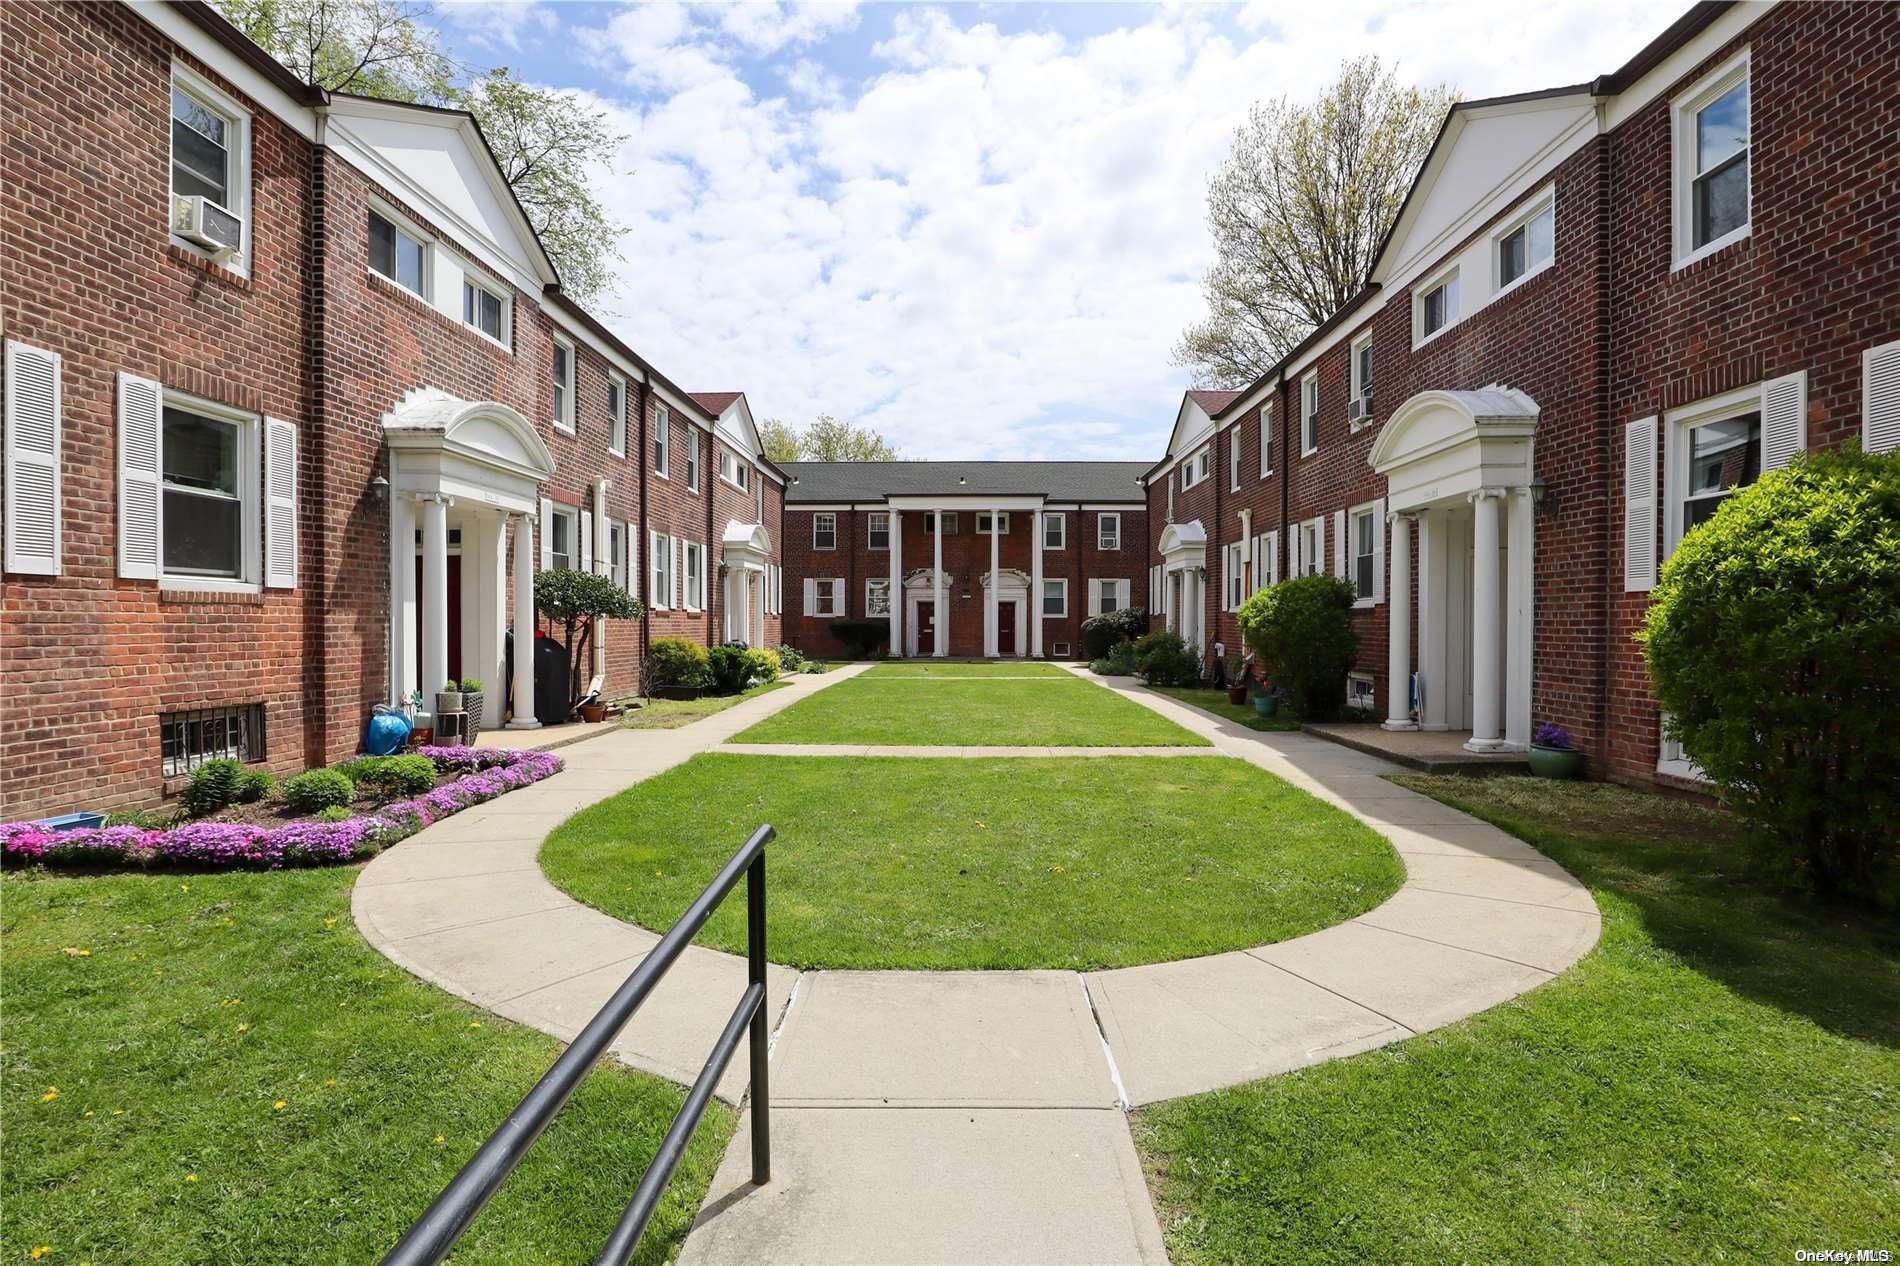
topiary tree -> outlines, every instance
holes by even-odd
[[[581,696],[584,683],[576,669],[592,639],[596,618],[639,619],[645,607],[610,577],[574,569],[551,569],[534,575],[535,607],[539,614],[563,626],[570,690],[569,711]],[[518,644],[516,655],[525,651]],[[532,655],[531,642],[525,652]]]
[[[1286,580],[1259,590],[1241,604],[1236,619],[1245,644],[1258,655],[1263,674],[1286,689],[1293,709],[1302,719],[1321,720],[1336,714],[1344,705],[1347,676],[1357,656],[1357,640],[1348,617],[1356,597],[1353,587],[1340,578],[1310,574]]]
[[[1866,455],[1854,449],[1802,460],[1728,496],[1712,518],[1688,533],[1663,568],[1642,630],[1638,633],[1665,717],[1665,731],[1770,842],[1791,854],[1817,890],[1874,892],[1894,853],[1900,810],[1900,568],[1900,454]]]

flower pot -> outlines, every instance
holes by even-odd
[[[482,727],[484,699],[482,692],[465,692],[463,694],[463,708],[467,715],[466,725],[468,741],[472,746]]]
[[[459,691],[437,691],[435,695],[435,712],[440,713],[454,713],[463,711],[463,694]]]
[[[1228,698],[1231,705],[1241,706],[1247,704],[1247,688],[1244,684],[1230,685],[1227,690]]]
[[[1532,774],[1538,777],[1563,780],[1575,780],[1580,776],[1583,755],[1575,749],[1544,746],[1533,743],[1529,748],[1528,756]]]
[[[419,747],[433,744],[434,732],[433,727],[417,727],[411,731],[411,745]]]
[[[704,687],[696,685],[689,686],[683,685],[661,685],[655,687],[655,696],[663,699],[687,701],[699,698],[703,692]]]
[[[601,723],[605,718],[607,709],[604,704],[594,703],[596,704],[582,704],[579,710],[583,722],[593,724]]]
[[[1277,698],[1269,693],[1263,692],[1253,695],[1253,707],[1257,715],[1263,717],[1271,717],[1275,715],[1277,710]]]

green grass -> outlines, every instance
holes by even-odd
[[[1255,713],[1251,703],[1236,706],[1229,701],[1225,690],[1203,688],[1163,687],[1149,687],[1154,691],[1222,718],[1261,732],[1296,731],[1301,727],[1299,721],[1287,715],[1284,706],[1272,717],[1263,717]]]
[[[1208,746],[1207,741],[1138,704],[1067,674],[1045,680],[987,680],[962,676],[931,680],[878,676],[873,672],[832,685],[743,731],[733,741],[740,743],[836,743],[949,746]]]
[[[1485,1014],[1383,1050],[1238,1088],[1143,1109],[1135,1126],[1177,1266],[1205,1263],[1791,1261],[1797,1248],[1900,1245],[1900,930],[1892,918],[1792,897],[1750,869],[1727,816],[1694,804],[1605,785],[1415,776],[1397,780],[1481,816],[1530,841],[1588,884],[1605,917],[1602,942],[1566,975]]]
[[[805,968],[1091,968],[1182,958],[1280,940],[1338,923],[1383,901],[1403,878],[1396,857],[1381,838],[1343,814],[1242,761],[1213,757],[1127,757],[1080,759],[826,758],[750,756],[707,754],[574,815],[545,844],[540,861],[551,880],[584,903],[648,927],[666,928],[761,821],[774,824],[779,837],[768,849],[768,932],[771,958]],[[726,902],[699,940],[740,952],[745,946],[744,903]]]
[[[647,699],[643,707],[624,714],[622,724],[626,729],[669,729],[682,727],[702,718],[717,713],[753,697],[789,686],[791,681],[781,680],[754,687],[739,694],[726,696],[705,696],[691,700]]]
[[[1040,661],[998,662],[999,663],[908,660],[877,664],[862,676],[875,679],[894,678],[1016,678],[1039,677],[1074,680],[1074,676],[1056,665]]]
[[[414,979],[367,946],[349,919],[349,890],[358,868],[253,873],[51,877],[12,872],[4,877],[5,1016],[0,1094],[6,1117],[0,1183],[0,1261],[24,1261],[33,1247],[51,1246],[53,1263],[372,1262],[382,1255],[558,1055],[557,1041],[490,1016]],[[576,1261],[598,1251],[684,1095],[658,1079],[606,1065],[595,1070],[463,1241],[456,1262]],[[656,1264],[677,1250],[735,1122],[732,1111],[714,1104],[645,1237],[639,1260]]]

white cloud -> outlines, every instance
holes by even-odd
[[[757,414],[804,421],[822,410],[873,424],[913,456],[1153,457],[1163,441],[1186,376],[1169,365],[1170,345],[1200,310],[1199,277],[1211,260],[1203,220],[1203,186],[1250,102],[1267,95],[1310,96],[1350,53],[1378,51],[1419,81],[1449,80],[1473,97],[1577,81],[1615,67],[1660,28],[1657,16],[1627,0],[1559,14],[1501,0],[1462,6],[1335,0],[1323,6],[1263,5],[1239,14],[1188,7],[1132,10],[1122,27],[1084,40],[957,20],[941,10],[904,10],[873,45],[871,74],[827,45],[859,23],[858,11],[838,6],[632,6],[611,18],[595,57],[618,89],[601,94],[630,138],[607,196],[630,229],[618,293],[602,305],[622,335],[676,380],[696,389],[746,389]]]
[[[437,9],[437,14],[457,29],[475,47],[495,52],[521,50],[523,37],[554,31],[558,26],[558,21],[552,5],[538,0],[448,0]]]

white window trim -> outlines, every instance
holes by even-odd
[[[1097,551],[1121,550],[1121,514],[1117,512],[1102,512],[1097,515]],[[1114,529],[1114,538],[1112,542],[1107,540],[1104,530],[1112,522]]]
[[[1301,431],[1302,459],[1318,452],[1318,431],[1319,399],[1318,372],[1316,368],[1304,376],[1300,382],[1301,404],[1300,424]],[[1307,444],[1308,421],[1311,421],[1312,445]],[[1311,387],[1311,402],[1308,401],[1308,391]]]
[[[649,606],[656,610],[672,610],[671,601],[674,587],[672,538],[666,534],[657,531],[649,533],[649,557],[647,567],[647,575],[649,583]]]
[[[568,565],[569,569],[579,569],[581,564],[581,513],[578,507],[556,502],[550,502],[548,550],[552,559],[553,553],[552,523],[564,519],[569,522],[569,539]]]
[[[565,405],[555,411],[553,424],[556,429],[571,435],[575,433],[575,425],[578,372],[578,362],[574,342],[557,335],[552,340],[554,347],[565,349],[568,369],[565,385]]]
[[[462,305],[465,313],[460,323],[481,339],[512,354],[512,304],[509,296],[496,287],[488,284],[471,271],[465,268],[463,278],[464,292]],[[466,317],[466,289],[471,287],[496,299],[500,305],[500,336],[491,336]]]
[[[1043,619],[1067,619],[1069,614],[1068,583],[1067,578],[1055,578],[1045,577],[1043,584],[1043,591],[1036,596],[1037,608]],[[1046,610],[1048,591],[1050,586],[1058,587],[1061,597],[1061,609],[1058,613]]]
[[[996,535],[1010,535],[1010,511],[1004,511],[996,516]],[[989,530],[983,526],[983,520],[992,516],[990,511],[977,511],[975,518],[976,525],[974,529],[976,535],[986,537],[990,534]]]
[[[925,535],[930,535],[936,532],[936,525],[940,516],[947,525],[946,535],[960,535],[959,511],[939,512],[926,511],[925,516]]]
[[[1326,575],[1325,554],[1325,515],[1319,515],[1300,522],[1296,527],[1300,533],[1297,575]],[[1312,529],[1314,538],[1314,549],[1310,558],[1305,549],[1306,529]]]
[[[618,402],[615,414],[610,419],[608,451],[615,456],[624,457],[626,453],[626,444],[628,432],[627,419],[627,404],[628,396],[626,380],[620,374],[609,373],[609,382],[613,385]],[[617,448],[613,442],[617,430],[620,443]]]
[[[1520,206],[1518,212],[1491,233],[1489,247],[1492,298],[1496,298],[1513,291],[1554,265],[1557,255],[1554,214],[1555,192],[1554,184],[1547,186]],[[1529,236],[1526,230],[1526,271],[1508,283],[1501,281],[1502,271],[1501,251],[1503,240],[1547,211],[1552,214],[1552,245],[1550,257],[1541,263],[1532,263],[1529,259]]]
[[[722,444],[719,448],[720,462],[719,479],[742,491],[752,491],[749,487],[749,465],[728,447]],[[747,481],[743,482],[728,476],[725,469],[729,459],[734,470],[747,473]]]
[[[1412,320],[1413,346],[1415,350],[1439,338],[1459,323],[1462,318],[1462,287],[1458,263],[1452,263],[1412,287]],[[1459,283],[1459,297],[1447,313],[1444,323],[1436,330],[1429,333],[1424,332],[1424,306],[1426,297],[1440,287],[1455,282]]]
[[[1067,550],[1066,514],[1046,511],[1043,516],[1043,550]],[[1056,528],[1056,534],[1060,539],[1053,544],[1048,543],[1049,530],[1052,525]]]
[[[703,474],[700,452],[700,436],[690,425],[687,429],[686,484],[688,492],[696,493],[700,491]]]
[[[261,593],[263,574],[262,542],[263,528],[263,417],[178,391],[160,389],[158,492],[161,508],[158,546],[159,584],[162,589],[210,592]],[[240,574],[236,577],[212,577],[166,571],[162,508],[164,496],[164,409],[171,407],[239,426],[238,477],[240,508]]]
[[[813,579],[813,611],[808,614],[815,618],[825,618],[836,619],[844,617],[844,582],[841,578],[820,577]],[[832,596],[830,604],[822,607],[818,605],[823,601],[823,592],[821,587],[827,584],[831,586]]]
[[[1687,442],[1688,432],[1703,425],[1761,411],[1761,384],[1757,383],[1669,411],[1664,416],[1664,482],[1665,512],[1663,518],[1664,540],[1661,561],[1671,558],[1685,533],[1682,518],[1682,502],[1686,494],[1690,446]]]
[[[686,540],[683,544],[682,561],[685,569],[683,589],[683,601],[688,612],[697,613],[703,611],[705,604],[706,569],[705,565],[706,551],[703,543]]]
[[[1237,492],[1241,491],[1241,428],[1237,425],[1229,432],[1230,492]]]
[[[1663,737],[1663,728],[1667,720],[1667,714],[1659,714],[1659,747],[1656,768],[1658,773],[1700,783],[1708,784],[1712,782],[1703,770],[1684,754],[1680,744]]]
[[[866,547],[868,551],[888,552],[890,547],[890,511],[872,511],[867,513],[866,526]],[[873,524],[882,519],[884,527],[884,543],[880,545],[876,541],[873,532]]]
[[[1752,90],[1750,49],[1745,47],[1722,65],[1711,71],[1689,89],[1671,100],[1673,273],[1751,236],[1755,186],[1753,163],[1756,113]],[[1694,128],[1696,112],[1744,80],[1750,82],[1749,143],[1745,160],[1749,167],[1748,215],[1740,226],[1702,246],[1693,247]]]
[[[241,219],[241,239],[237,254],[218,265],[248,279],[254,240],[251,212],[252,112],[210,81],[180,62],[172,63],[170,84],[185,91],[234,127],[238,138],[235,147],[226,145],[232,159],[229,183],[237,204],[224,208]],[[172,169],[170,100],[167,96],[165,191],[166,222],[171,242],[216,264],[212,251],[171,231]]]
[[[1248,559],[1248,542],[1238,541],[1225,546],[1223,583],[1224,591],[1224,609],[1234,613],[1246,599],[1245,586],[1245,569]]]
[[[837,547],[837,517],[835,512],[815,512],[812,518],[812,549],[817,550],[835,551]],[[831,544],[819,544],[819,532],[820,524],[828,520],[830,524]]]
[[[1181,489],[1186,491],[1196,486],[1211,476],[1211,444],[1201,446],[1184,460],[1181,468],[1182,472]]]
[[[1370,347],[1373,341],[1373,333],[1369,330],[1349,345],[1349,404],[1365,399],[1365,385],[1362,379],[1361,362],[1361,351]],[[1369,407],[1366,416],[1356,421],[1349,420],[1349,429],[1355,432],[1371,424],[1372,419]]]
[[[670,480],[671,441],[670,436],[670,410],[665,404],[657,404],[655,408],[655,422],[654,439],[657,446],[658,457],[653,462],[653,472],[656,477]]]
[[[890,582],[888,577],[867,577],[864,583],[863,611],[865,619],[888,618],[891,613],[889,592]],[[885,606],[882,616],[874,612],[871,599],[872,593],[880,589],[885,592]]]
[[[1271,454],[1273,402],[1269,401],[1262,405],[1257,415],[1257,428],[1261,447],[1260,468],[1260,477],[1264,479],[1271,476],[1273,471]]]
[[[421,246],[421,291],[412,290],[394,277],[379,271],[369,262],[366,249],[366,270],[370,276],[402,293],[434,306],[434,285],[436,238],[409,217],[373,195],[368,199],[367,210],[392,224],[397,230],[415,240]],[[366,217],[362,223],[367,248],[368,225]]]
[[[1346,563],[1348,574],[1340,578],[1353,585],[1357,596],[1356,575],[1359,519],[1362,515],[1367,517],[1371,539],[1368,554],[1372,561],[1374,575],[1371,595],[1363,597],[1355,596],[1353,610],[1370,609],[1379,604],[1379,561],[1380,537],[1378,517],[1380,507],[1375,501],[1350,507],[1346,510]]]

